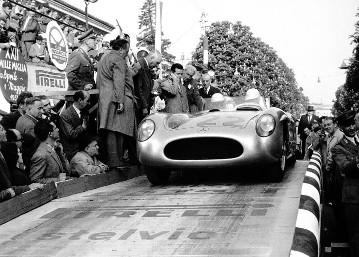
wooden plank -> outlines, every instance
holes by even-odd
[[[57,197],[57,193],[55,184],[56,183],[52,182],[45,185],[43,190],[38,189],[29,191],[12,198],[4,202],[0,203],[0,225],[5,223],[42,205],[49,202],[53,199]]]
[[[87,176],[79,178],[76,178],[57,183],[58,197],[59,198],[60,198],[87,191],[93,189],[97,188],[101,186],[105,186],[108,185],[108,181],[106,175],[98,174],[100,175]]]
[[[122,170],[111,171],[104,173],[96,175],[83,177],[65,181],[57,183],[58,198],[62,198],[68,196],[79,193],[116,183],[130,179],[145,174],[138,166],[133,166],[129,168]]]
[[[50,97],[51,96],[57,97],[62,96],[70,96],[74,95],[77,90],[72,90],[74,91],[49,91],[37,92],[33,92],[31,93],[35,96],[39,96],[42,95]],[[86,91],[90,94],[99,94],[99,89],[93,89]]]

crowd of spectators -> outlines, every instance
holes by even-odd
[[[90,30],[79,37],[79,47],[70,56],[66,71],[69,84],[69,93],[62,105],[53,106],[49,98],[45,96],[34,97],[30,92],[22,92],[17,99],[17,109],[3,117],[0,122],[0,129],[4,135],[1,139],[0,151],[4,156],[0,155],[1,166],[1,173],[8,181],[0,187],[2,193],[1,202],[23,191],[15,190],[15,186],[23,186],[27,190],[43,187],[46,183],[59,181],[97,174],[113,170],[121,170],[131,165],[138,165],[136,146],[136,134],[138,122],[151,113],[156,112],[182,113],[197,112],[203,109],[204,99],[211,95],[201,95],[198,85],[203,83],[209,87],[208,74],[199,74],[196,68],[190,64],[185,67],[178,63],[173,64],[167,78],[159,78],[158,66],[162,61],[162,55],[157,51],[141,50],[136,63],[129,62],[130,40],[128,35],[124,34],[111,41],[109,50],[103,52],[96,69],[98,74],[95,79],[95,65],[87,54],[94,49],[96,38]],[[99,95],[90,94],[89,90],[99,88]],[[93,113],[97,114],[92,121],[91,117]],[[163,105],[156,105],[159,101]]]
[[[80,23],[73,19],[69,15],[63,14],[59,14],[59,12],[50,8],[48,2],[38,2],[34,0],[17,0],[13,2],[0,0],[0,49],[19,48],[26,62],[31,62],[52,65],[51,59],[49,57],[47,46],[46,29],[49,22],[53,20],[58,22],[67,40],[68,48],[70,53],[79,47],[79,41],[78,37],[85,31],[85,27]],[[109,46],[109,42],[103,42],[103,35],[96,35],[98,47],[96,47],[96,51],[90,53],[93,61],[97,61],[99,57]],[[21,5],[13,3],[16,2]]]
[[[359,116],[359,112],[355,108],[340,115],[338,117],[326,116],[319,117],[315,115],[315,111],[313,106],[308,106],[308,114],[302,115],[298,123],[298,137],[300,137],[298,149],[299,152],[298,157],[309,161],[314,150],[321,153],[322,161],[322,190],[324,197],[324,203],[327,207],[332,209],[335,218],[336,232],[349,243],[349,256],[358,256],[359,250],[359,222],[357,218],[359,214]]]

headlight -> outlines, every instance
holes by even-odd
[[[264,114],[266,115],[262,115],[257,121],[256,127],[256,131],[259,136],[264,137],[268,136],[272,134],[274,130],[276,125],[275,120],[273,116],[268,114]]]
[[[138,133],[137,140],[141,142],[145,141],[150,138],[153,134],[155,130],[155,125],[153,121],[148,119],[141,122],[138,128]]]

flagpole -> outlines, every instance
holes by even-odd
[[[162,8],[163,4],[161,1],[157,0],[156,1],[156,20],[155,39],[155,49],[161,53],[162,53],[161,49],[162,35]],[[162,79],[162,66],[160,63],[158,68],[160,69],[159,75],[160,79]]]

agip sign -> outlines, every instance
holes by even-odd
[[[24,58],[18,48],[13,48],[13,47],[7,50],[0,50],[0,85],[3,96],[9,103],[17,100],[18,95],[22,92],[28,90],[28,77],[27,66],[25,62]]]
[[[47,38],[47,45],[49,54],[52,61],[55,66],[60,70],[65,70],[65,69],[67,65],[69,52],[66,38],[62,30],[59,26],[55,21],[50,21],[47,26],[46,34]]]

